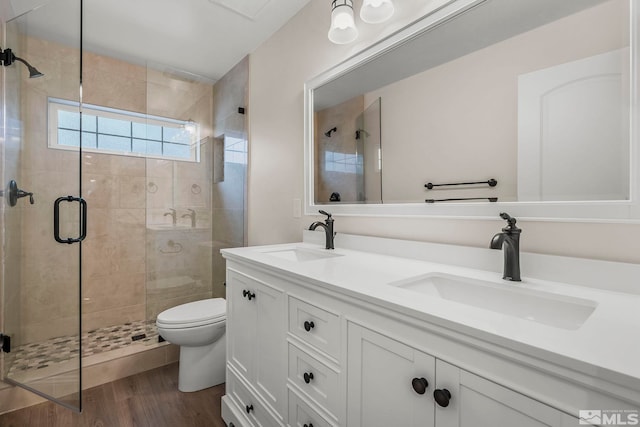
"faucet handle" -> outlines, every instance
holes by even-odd
[[[507,221],[508,225],[507,226],[503,231],[522,231],[515,225],[517,221],[516,218],[512,217],[507,213],[503,212],[499,214],[501,218]]]
[[[323,210],[319,210],[319,213],[323,215],[326,215],[327,216],[327,220],[331,219],[332,215],[332,214],[327,212]]]
[[[503,219],[506,220],[511,224],[516,222],[516,219],[512,217],[507,213],[505,212],[503,212],[498,215]]]

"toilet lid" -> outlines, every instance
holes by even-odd
[[[200,325],[204,324],[213,323],[225,320],[226,312],[226,300],[222,298],[214,298],[212,299],[207,299],[184,304],[168,309],[160,313],[157,317],[157,323],[165,325],[189,325],[196,324]]]

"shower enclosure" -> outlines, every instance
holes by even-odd
[[[91,33],[100,16],[89,13],[93,1],[55,0],[6,22],[2,49],[9,47],[44,73],[44,77],[30,80],[28,70],[19,63],[4,68],[3,196],[2,211],[4,251],[0,331],[10,338],[10,352],[1,354],[3,381],[35,392],[76,410],[81,410],[81,389],[99,381],[86,373],[139,354],[156,354],[136,369],[150,368],[176,359],[178,353],[159,340],[154,322],[158,313],[166,308],[200,299],[225,296],[224,267],[218,249],[245,243],[245,218],[247,145],[244,115],[237,113],[244,97],[216,96],[216,92],[246,87],[246,74],[238,73],[243,80],[213,85],[212,81],[139,58],[125,61]],[[33,193],[33,205],[25,195],[13,207],[6,196],[13,180],[24,193]],[[216,99],[238,99],[229,115]],[[12,391],[0,383],[0,413],[4,396]]]

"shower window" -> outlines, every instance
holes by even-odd
[[[362,156],[357,154],[343,153],[339,152],[327,151],[325,153],[325,158],[324,167],[327,172],[338,172],[354,174],[357,173],[358,165],[362,163]]]
[[[199,142],[199,125],[194,122],[154,116],[128,111],[87,104],[82,104],[82,113],[78,113],[78,103],[55,98],[48,98],[48,115],[49,131],[48,144],[50,148],[76,150],[80,147],[80,136],[82,132],[82,147],[83,151],[198,162],[200,146]]]

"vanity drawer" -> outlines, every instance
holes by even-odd
[[[282,427],[282,423],[278,422],[266,408],[266,407],[243,383],[230,369],[227,369],[227,373],[226,394],[232,397],[235,403],[249,420],[252,426],[259,427]]]
[[[325,410],[334,416],[339,410],[340,399],[339,378],[338,372],[323,363],[305,352],[293,344],[289,343],[289,359],[288,375],[289,381],[297,386],[306,395]]]
[[[322,416],[309,405],[303,401],[304,400],[293,391],[289,389],[289,400],[288,404],[289,410],[289,427],[337,427],[337,424],[328,420]]]
[[[245,416],[246,412],[242,412],[234,400],[230,398],[230,396],[226,395],[221,398],[221,415],[224,421],[228,427],[243,427],[251,425],[249,421]]]
[[[303,341],[332,357],[337,361],[340,353],[340,316],[291,296],[289,298],[289,332]]]

